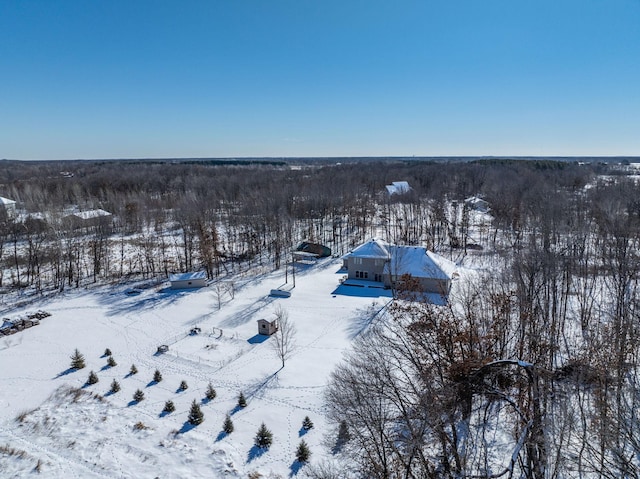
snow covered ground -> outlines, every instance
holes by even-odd
[[[270,297],[269,290],[284,286],[284,272],[277,272],[244,284],[231,296],[223,296],[221,309],[213,286],[197,290],[169,290],[166,285],[142,290],[139,295],[126,295],[127,286],[76,290],[5,314],[11,318],[40,308],[52,314],[39,325],[0,340],[0,477],[24,477],[38,470],[46,477],[129,477],[134,478],[243,477],[257,470],[264,478],[303,475],[304,467],[295,462],[295,450],[303,438],[312,451],[311,464],[330,455],[328,444],[335,435],[323,416],[323,391],[330,374],[356,336],[362,332],[392,298],[384,289],[339,286],[341,260],[329,258],[315,265],[299,267],[291,298]],[[273,338],[257,335],[257,319],[272,319],[277,305],[283,306],[296,328],[296,350],[283,368],[272,347]],[[262,421],[273,433],[273,444],[266,452],[253,447],[253,439]],[[186,418],[193,399],[201,404],[205,422],[193,428]],[[86,369],[70,370],[70,357],[76,347],[85,357]],[[227,436],[221,430],[226,413],[230,415],[236,429]],[[205,391],[210,382],[217,391],[217,398],[206,402]],[[306,433],[301,427],[304,416],[309,416],[316,426]],[[161,412],[167,399],[175,403],[176,411],[167,415]],[[110,368],[103,354],[108,347],[118,365]],[[99,376],[99,383],[89,386],[85,384],[91,369]],[[240,391],[247,397],[247,408],[236,407]],[[145,400],[135,403],[132,396],[138,388],[144,392]],[[122,389],[113,395],[108,392],[115,378]],[[156,368],[164,378],[156,384],[152,380]],[[170,347],[164,355],[155,352],[162,343]],[[201,327],[200,335],[188,335],[191,327]],[[177,391],[182,379],[188,383],[187,391]],[[131,364],[135,364],[139,373],[129,375]]]

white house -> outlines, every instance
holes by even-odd
[[[411,188],[407,181],[395,181],[390,185],[386,185],[386,189],[389,196],[405,194],[410,192]]]
[[[171,284],[171,289],[179,289],[194,288],[205,287],[207,284],[206,272],[202,271],[197,272],[173,274],[169,275],[169,280]]]
[[[1,197],[0,198],[0,207],[3,208],[8,218],[15,218],[16,216],[16,202],[13,200],[7,198]]]
[[[445,296],[449,294],[451,287],[451,283],[456,267],[454,263],[420,246],[406,246],[392,245],[380,239],[372,239],[342,257],[348,272],[348,279],[352,279],[376,282],[388,288],[396,286],[401,277],[408,275],[417,282],[421,291],[429,293],[435,293]]]
[[[489,208],[489,203],[485,200],[476,196],[472,196],[464,200],[465,203],[470,209],[484,213],[488,212]]]

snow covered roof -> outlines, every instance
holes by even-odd
[[[0,204],[7,206],[10,205],[14,205],[16,202],[13,200],[3,197],[0,196]]]
[[[409,274],[414,277],[419,278],[451,279],[451,275],[455,270],[455,264],[438,255],[427,250],[426,248],[417,246],[391,246],[391,263],[385,266],[385,272],[393,275],[400,276],[404,274]]]
[[[74,213],[69,216],[74,216],[84,220],[86,220],[100,217],[111,216],[111,213],[101,209],[94,209],[96,210],[91,210]]]
[[[391,195],[398,194],[403,194],[408,193],[411,189],[407,181],[398,181],[393,183],[390,185],[386,185],[387,192]]]
[[[374,238],[369,241],[359,246],[346,256],[379,259],[389,259],[390,256],[389,251],[389,244],[383,240]]]
[[[206,272],[202,271],[197,272],[183,273],[169,274],[169,281],[173,282],[180,281],[190,281],[195,280],[202,279],[206,278]]]

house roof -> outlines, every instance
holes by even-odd
[[[411,189],[407,181],[395,181],[390,185],[386,185],[387,192],[391,195],[408,193]]]
[[[409,274],[416,278],[451,279],[451,275],[455,269],[455,264],[438,255],[434,254],[423,247],[415,246],[391,246],[391,261],[385,267],[385,273],[390,273],[395,276],[400,276],[404,274]]]
[[[16,201],[3,197],[0,196],[0,204],[7,206],[9,205],[13,205],[17,202]]]
[[[184,273],[169,274],[169,281],[173,282],[180,281],[186,281],[202,279],[206,279],[206,272],[203,271]]]
[[[390,260],[385,266],[385,273],[391,273],[398,276],[406,274],[416,277],[426,277],[440,279],[450,279],[457,268],[455,263],[420,246],[411,246],[391,245],[382,239],[372,239],[347,254],[345,257],[354,257]]]
[[[361,245],[345,256],[375,259],[390,259],[389,247],[390,245],[384,240],[374,238],[367,242]]]
[[[68,216],[74,216],[83,220],[85,220],[100,217],[111,216],[111,213],[101,209],[94,209],[96,210],[91,210],[74,213]]]

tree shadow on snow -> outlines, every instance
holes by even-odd
[[[158,384],[158,382],[154,380],[153,380],[148,383],[147,384],[145,387],[148,388],[157,384]]]
[[[230,416],[232,416],[234,415],[241,410],[246,408],[247,407],[242,407],[238,405],[236,405],[230,412]]]
[[[136,401],[135,399],[133,400],[131,400],[127,405],[127,407],[131,407],[136,405],[139,404],[140,401]]]
[[[247,464],[257,458],[261,457],[268,449],[266,448],[261,448],[255,445],[249,450],[247,461]]]
[[[168,411],[164,411],[164,410],[159,414],[159,418],[162,418],[172,413]]]
[[[73,368],[69,368],[57,374],[54,378],[55,379],[65,376],[77,371],[77,370]]]
[[[215,442],[219,442],[220,441],[229,435],[224,431],[220,431],[215,440]]]
[[[302,437],[308,433],[308,430],[303,427],[302,426],[298,432],[298,436],[301,437]]]
[[[292,477],[297,475],[300,470],[304,465],[304,463],[294,460],[290,467],[290,472],[289,477]]]
[[[185,422],[181,428],[178,432],[178,433],[183,434],[195,428],[197,426],[192,424],[187,421],[185,421]]]

